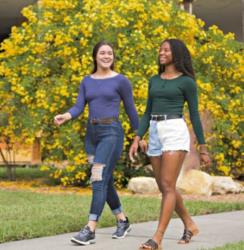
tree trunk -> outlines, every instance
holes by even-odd
[[[6,166],[6,171],[8,180],[13,181],[17,180],[16,179],[16,171],[15,166],[10,164],[10,160],[9,162],[5,157],[1,148],[0,149],[0,154]],[[8,145],[7,150],[10,158],[8,159],[11,159],[11,153],[9,145],[7,144]]]

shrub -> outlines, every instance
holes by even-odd
[[[134,0],[130,1],[120,0],[99,0],[89,1],[69,0],[43,0],[25,8],[21,11],[27,19],[19,28],[13,27],[10,37],[1,43],[0,64],[0,80],[1,112],[8,118],[7,125],[0,128],[1,136],[7,136],[12,140],[24,140],[28,143],[33,142],[36,132],[42,130],[42,144],[43,160],[47,161],[68,160],[72,165],[77,167],[86,164],[86,159],[83,147],[83,139],[85,131],[87,114],[87,108],[83,116],[60,127],[54,127],[53,118],[55,114],[66,111],[76,100],[80,80],[92,70],[92,48],[98,41],[104,39],[113,43],[116,51],[116,70],[126,75],[132,81],[137,111],[141,115],[144,111],[149,77],[157,73],[157,54],[160,43],[166,38],[178,38],[185,41],[193,56],[198,81],[200,102],[199,107],[202,112],[209,111],[214,124],[211,133],[206,134],[206,139],[214,158],[214,167],[210,171],[227,175],[238,175],[242,172],[241,153],[241,128],[242,94],[241,77],[243,73],[243,58],[241,54],[241,45],[235,41],[233,33],[225,35],[215,25],[205,32],[203,22],[191,15],[179,9],[172,1],[160,0]],[[129,123],[124,111],[119,115],[126,133],[125,148],[126,152],[133,136],[129,129]]]

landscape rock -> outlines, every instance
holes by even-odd
[[[127,188],[133,192],[136,193],[158,193],[159,191],[155,178],[151,177],[133,177],[135,178],[131,178],[130,180]]]
[[[194,194],[205,195],[209,196],[212,195],[212,179],[210,175],[202,171],[198,170],[188,170],[190,171],[185,171],[181,173],[177,181],[177,188],[181,193],[186,194]]]
[[[218,194],[235,193],[240,193],[242,190],[242,185],[237,182],[234,181],[231,177],[217,176],[212,176],[213,186],[212,185],[213,190],[213,194]]]

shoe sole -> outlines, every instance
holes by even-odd
[[[95,240],[90,240],[86,242],[77,240],[78,239],[72,238],[71,237],[71,242],[75,243],[79,245],[86,245],[95,244]]]
[[[122,239],[126,237],[126,236],[131,230],[132,229],[130,225],[129,228],[125,231],[123,235],[121,236],[112,235],[112,238],[115,239]]]

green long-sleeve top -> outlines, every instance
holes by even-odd
[[[190,119],[199,144],[205,144],[204,136],[199,114],[198,109],[198,102],[197,87],[195,82],[192,78],[183,75],[178,77],[174,79],[162,79],[159,75],[155,75],[150,79],[149,83],[147,104],[145,112],[141,119],[138,130],[137,135],[142,138],[146,132],[149,126],[151,115],[167,114],[182,115],[183,109],[185,102],[189,103],[188,104],[190,115]]]

